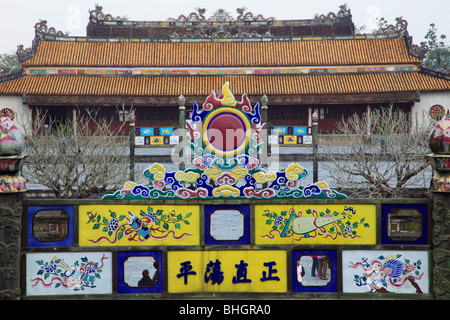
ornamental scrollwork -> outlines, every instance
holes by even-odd
[[[225,10],[221,8],[222,9],[218,9],[209,19],[208,17],[208,21],[223,22],[235,21],[235,20],[228,11]]]
[[[179,17],[175,19],[176,18],[169,18],[168,21],[173,22],[187,22],[189,21],[194,22],[205,21],[206,19],[206,17],[204,15],[206,11],[206,9],[204,8],[195,8],[195,10],[199,13],[193,12],[189,13],[191,14],[185,15],[179,15]]]
[[[423,60],[428,52],[429,50],[429,48],[424,41],[419,45],[421,46],[414,44],[411,47],[411,53],[415,56],[421,60]]]
[[[328,14],[321,14],[319,17],[318,15],[318,19],[336,19],[345,18],[351,16],[351,12],[350,9],[348,9],[346,5],[342,5],[339,7],[340,9],[337,14],[333,12],[329,12]]]
[[[23,45],[19,45],[17,48],[16,55],[18,56],[19,60],[19,62],[23,62],[33,57],[34,56],[34,52],[32,48],[26,48],[25,50]]]
[[[236,10],[238,14],[237,21],[272,21],[276,19],[272,17],[266,18],[262,15],[261,14],[255,15],[251,12],[246,12],[245,14],[246,7],[242,7],[237,9]]]
[[[173,39],[182,39],[180,38],[187,39],[203,39],[208,38],[208,35],[202,27],[201,29],[189,30],[186,33],[182,34],[179,33],[175,31],[170,34],[169,37]]]
[[[36,35],[47,36],[54,36],[58,37],[67,36],[68,34],[61,31],[57,31],[54,27],[50,27],[50,29],[47,25],[47,21],[45,20],[40,20],[39,22],[35,24],[35,31]]]
[[[0,291],[0,299],[9,300],[19,299],[21,295],[21,291],[20,288],[17,288],[13,290],[6,290]]]
[[[125,17],[118,17],[120,16],[114,17],[110,14],[105,14],[103,11],[103,7],[96,4],[94,10],[89,11],[91,19],[92,18],[101,21],[125,21],[128,19]]]
[[[217,10],[207,19],[205,16],[206,9],[202,8],[195,8],[196,12],[192,12],[186,15],[179,15],[178,18],[168,18],[167,20],[170,22],[199,22],[203,21],[220,22],[230,22],[235,21],[240,22],[263,21],[273,21],[276,19],[272,17],[266,18],[261,14],[256,15],[251,12],[246,12],[247,8],[243,7],[235,10],[238,14],[237,18],[234,18],[229,12],[222,8]]]
[[[434,248],[432,254],[434,264],[433,271],[433,282],[434,292],[437,299],[444,299],[448,300],[450,297],[450,265],[449,261],[450,254],[450,250],[448,250],[448,244],[450,241],[450,237],[448,231],[450,227],[450,210],[445,201],[440,200],[435,202],[432,216],[433,220],[432,241]]]
[[[266,131],[266,123],[261,123],[261,116],[259,102],[253,108],[247,95],[243,93],[241,101],[237,101],[230,89],[230,83],[226,82],[218,95],[213,90],[201,107],[195,102],[193,106],[192,121],[186,122],[190,138],[186,140],[186,146],[191,148],[195,156],[192,162],[194,168],[172,172],[167,171],[162,164],[155,163],[143,172],[144,176],[150,180],[148,186],[129,181],[125,183],[123,188],[112,194],[103,195],[104,200],[138,199],[266,199],[270,198],[287,199],[344,199],[348,197],[331,189],[326,182],[320,181],[302,187],[301,181],[308,176],[308,171],[296,163],[292,163],[284,171],[269,171],[263,168],[257,155],[264,145],[263,137]]]
[[[391,24],[386,27],[381,29],[381,33],[386,34],[395,33],[399,33],[406,32],[407,30],[408,22],[405,20],[399,17],[397,17],[395,26]]]
[[[1,257],[0,261],[1,261],[3,265],[7,263],[14,263],[18,258],[20,254],[20,250],[19,246],[15,243],[11,243],[7,244],[2,242],[0,242],[0,253]]]

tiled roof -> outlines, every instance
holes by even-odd
[[[309,66],[328,66],[367,65],[401,63],[420,63],[420,61],[409,53],[405,40],[401,38],[366,39],[342,39],[287,41],[252,42],[194,42],[186,43],[128,42],[40,41],[37,46],[36,52],[33,58],[23,63],[24,67],[50,66],[61,67],[77,67],[81,66],[94,67],[243,67]]]
[[[237,97],[245,93],[252,95],[286,95],[319,94],[377,93],[388,92],[450,90],[450,81],[416,72],[403,73],[314,75],[242,76],[119,76],[27,76],[0,84],[0,94],[68,95],[107,95],[150,96],[209,95],[212,90],[219,92],[224,82],[229,81],[233,92]]]

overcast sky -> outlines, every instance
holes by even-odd
[[[366,26],[366,32],[370,32],[375,26],[376,17],[384,17],[390,24],[395,24],[395,18],[401,16],[408,21],[408,33],[413,36],[413,43],[418,44],[423,40],[431,22],[435,23],[439,34],[446,34],[450,38],[450,0],[320,0],[313,1],[309,0],[238,0],[218,1],[196,0],[102,0],[21,0],[1,0],[0,10],[2,14],[0,33],[0,53],[15,53],[18,45],[23,44],[25,48],[30,47],[34,36],[34,26],[40,19],[48,21],[48,26],[75,36],[85,36],[89,15],[89,11],[95,9],[96,2],[103,7],[103,12],[115,16],[125,16],[130,20],[164,21],[170,17],[175,18],[182,14],[186,15],[194,11],[196,7],[205,8],[207,18],[218,9],[223,8],[236,18],[236,8],[246,7],[248,11],[256,15],[261,14],[266,17],[273,17],[280,20],[299,19],[311,19],[316,14],[326,14],[331,11],[337,13],[340,5],[346,3],[351,11],[356,27]]]

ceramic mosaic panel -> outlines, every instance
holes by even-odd
[[[221,244],[225,245],[238,244],[250,244],[250,209],[248,205],[232,206],[206,205],[204,210],[205,212],[205,245],[214,245]]]
[[[167,171],[162,164],[154,163],[144,171],[144,176],[150,180],[148,186],[128,181],[121,190],[102,196],[106,200],[135,199],[166,199],[223,198],[227,199],[234,198],[286,198],[291,199],[298,198],[345,199],[347,196],[329,188],[328,184],[322,181],[302,187],[301,180],[308,176],[308,171],[296,163],[289,164],[283,171],[267,171],[260,167],[261,163],[257,156],[259,150],[263,148],[264,142],[262,138],[266,124],[261,122],[261,116],[259,102],[253,108],[247,95],[243,93],[241,102],[236,100],[230,89],[230,83],[226,82],[222,87],[222,91],[219,95],[212,91],[201,108],[195,101],[193,105],[192,120],[186,121],[186,126],[192,139],[187,140],[194,154],[193,168],[171,172]],[[292,143],[299,143],[298,137],[304,136],[292,136]],[[164,144],[170,142],[169,136],[164,136]],[[143,138],[154,138],[163,136],[151,136]],[[293,131],[291,126],[288,131]]]
[[[336,251],[332,250],[292,250],[292,292],[337,292],[337,266]]]
[[[26,73],[30,75],[44,75],[48,74],[69,75],[106,75],[110,74],[121,75],[141,75],[164,76],[210,75],[237,75],[250,74],[261,75],[284,74],[314,74],[359,73],[372,73],[387,72],[410,71],[417,71],[417,66],[411,65],[398,65],[394,66],[382,66],[374,67],[370,66],[348,67],[333,67],[321,68],[299,67],[283,67],[266,69],[254,68],[226,69],[212,69],[208,68],[198,69],[182,69],[176,70],[154,69],[141,68],[135,69],[130,69],[118,68],[113,70],[102,68],[90,68],[92,69],[81,68],[65,69],[61,68],[35,67],[26,69]],[[247,40],[260,41],[260,39],[245,39]]]
[[[27,245],[31,247],[47,247],[70,246],[74,246],[74,210],[73,206],[28,206],[27,231]]]
[[[331,204],[329,205],[255,205],[255,244],[338,244],[342,245],[363,244],[376,244],[376,205],[342,204]]]
[[[52,253],[30,253],[26,254],[26,296],[42,295],[107,294],[112,293],[112,257],[111,253],[105,252],[54,252]]]
[[[281,250],[228,250],[226,251],[168,251],[168,293],[193,292],[287,292],[287,263],[286,252]]]
[[[343,292],[366,293],[390,293],[425,294],[429,293],[429,260],[427,251],[380,250],[351,250],[342,252]]]
[[[383,244],[411,244],[424,245],[428,244],[428,205],[408,204],[382,204],[382,226],[381,239]]]
[[[118,293],[163,293],[163,267],[162,252],[158,251],[151,251],[145,252],[140,251],[136,252],[118,252],[117,264],[118,272]]]
[[[199,229],[199,206],[185,205],[105,205],[83,205],[79,207],[79,242],[80,246],[134,246],[169,245],[198,245],[200,240]]]

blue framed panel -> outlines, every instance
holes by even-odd
[[[150,136],[154,135],[154,129],[152,128],[140,128],[140,134],[138,135],[146,136]]]
[[[312,135],[312,127],[309,127],[303,126],[301,127],[293,127],[293,134],[296,135]]]
[[[292,250],[292,292],[337,292],[337,256],[336,251],[332,250]],[[327,256],[327,279],[323,280],[318,277],[317,270],[314,270],[316,277],[312,275],[313,270],[312,270],[314,263],[313,256]],[[298,263],[299,261],[303,266],[305,274],[301,277],[297,277]],[[317,259],[317,264],[319,263]]]
[[[117,256],[118,293],[163,293],[163,267],[162,252],[158,251],[139,251],[137,252],[118,252]],[[141,282],[144,274],[144,270],[148,270],[148,277],[145,282]]]
[[[288,134],[288,127],[279,126],[277,127],[273,127],[271,131],[271,133],[275,134],[284,135]]]
[[[381,208],[382,213],[381,220],[381,240],[382,244],[400,244],[423,245],[428,245],[428,206],[425,204],[383,204]],[[405,223],[397,221],[393,221],[392,217],[397,216],[397,217],[404,216]],[[420,231],[419,220],[422,223]]]
[[[205,205],[204,209],[205,219],[205,245],[241,245],[250,244],[250,205]]]
[[[159,128],[160,130],[160,135],[167,136],[169,136],[173,134],[173,128],[171,127],[163,127]]]
[[[30,247],[57,247],[74,246],[74,210],[73,206],[28,206],[27,227],[27,245]],[[60,233],[65,235],[63,237],[59,237]],[[51,240],[54,236],[55,240]]]

